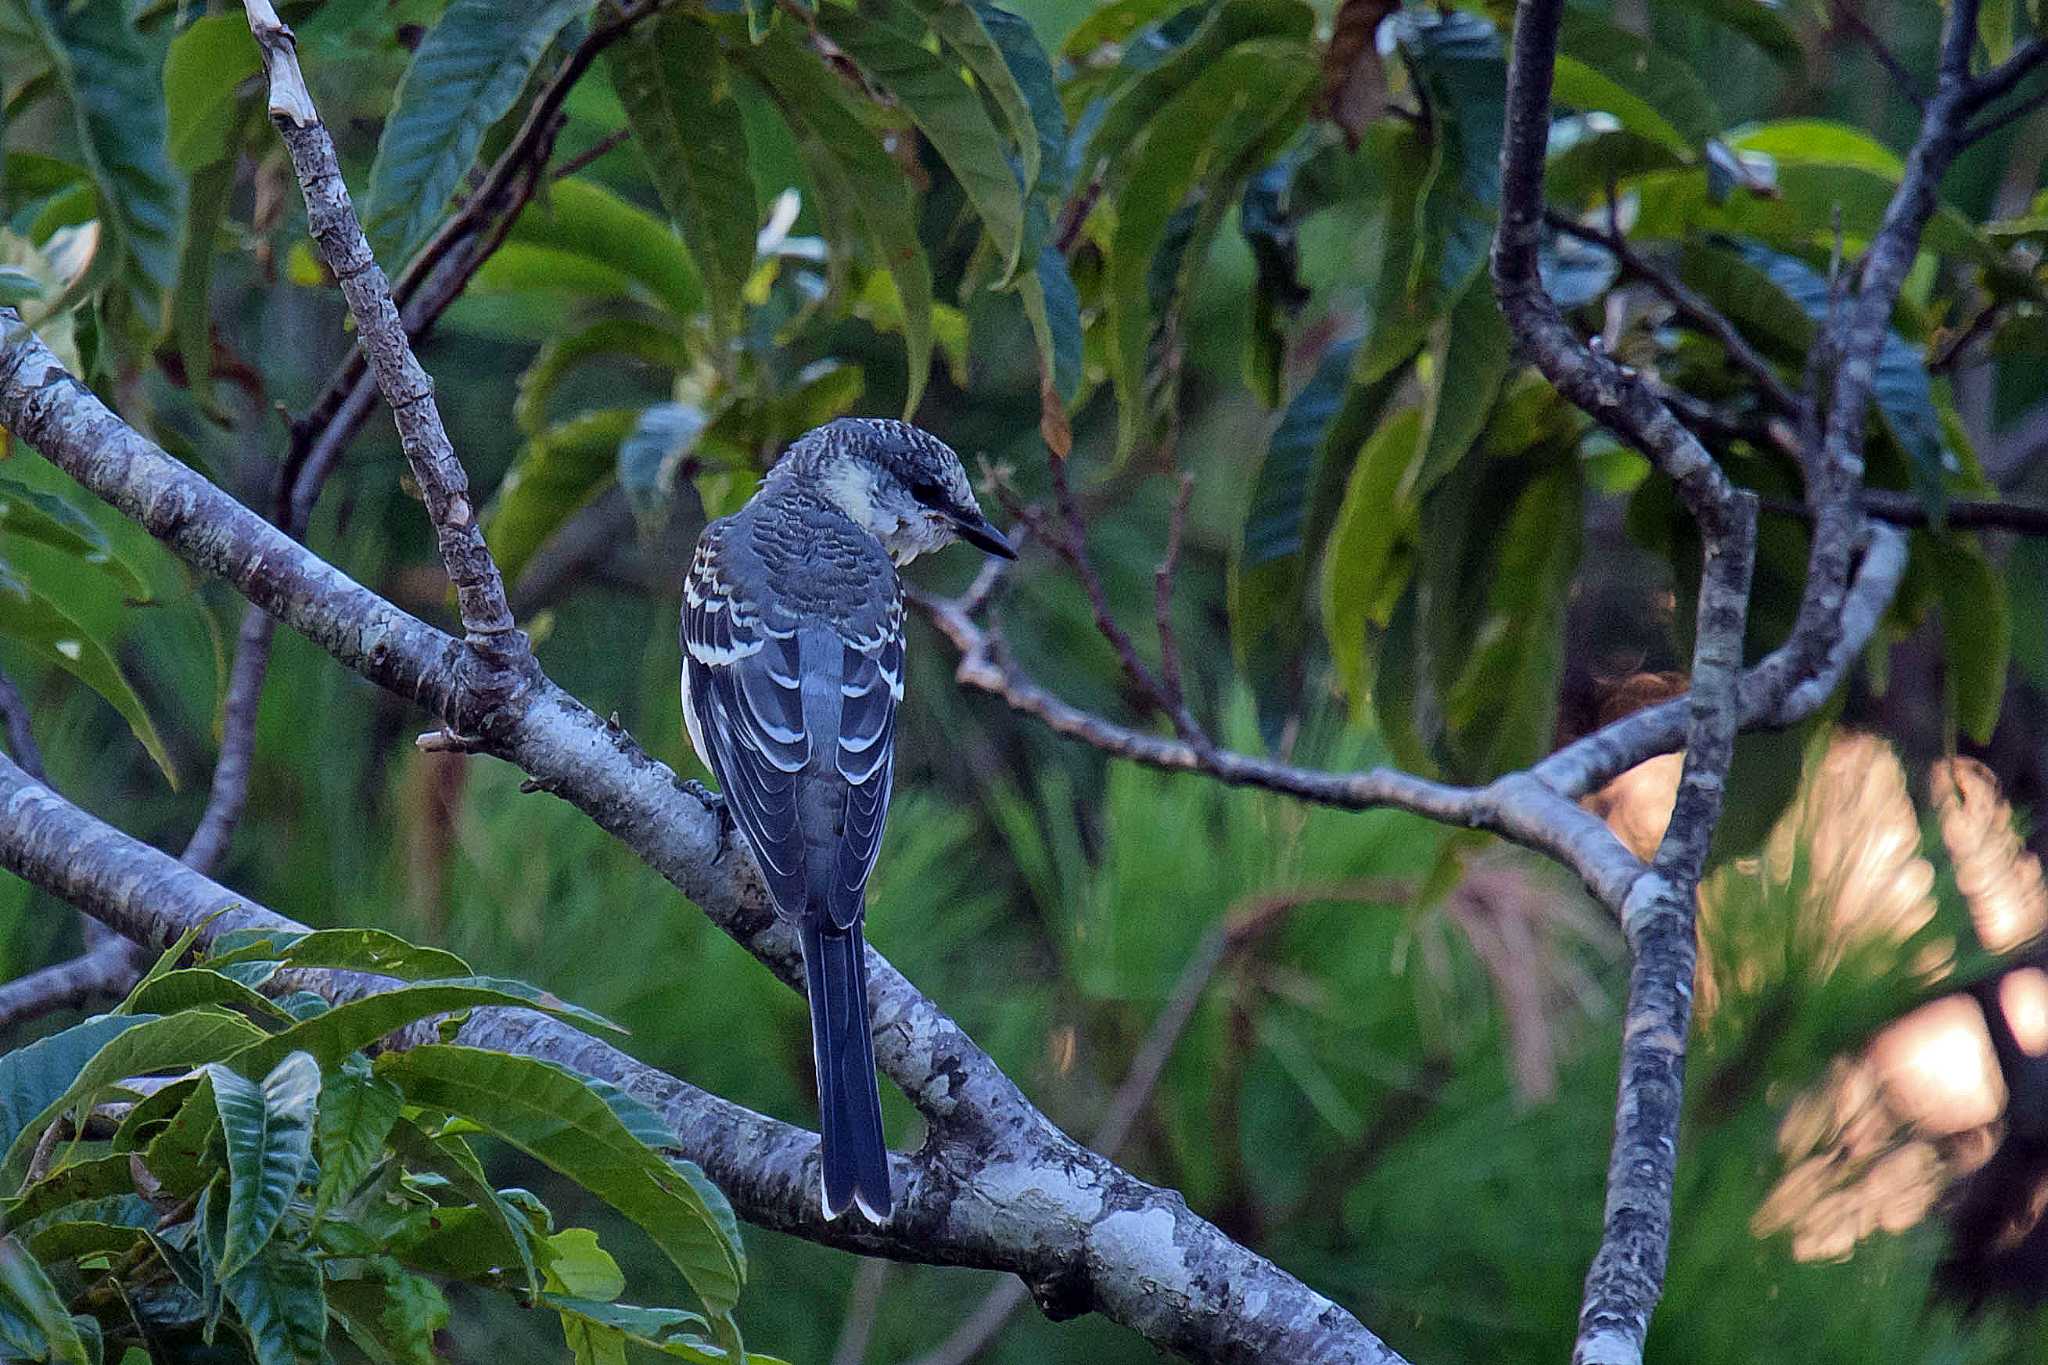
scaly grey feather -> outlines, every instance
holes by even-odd
[[[896,566],[961,537],[998,555],[1014,553],[979,510],[955,452],[914,425],[878,419],[842,419],[808,433],[792,446],[741,511],[706,526],[686,576],[681,627],[683,709],[692,744],[719,782],[734,821],[753,849],[777,912],[798,925],[805,959],[821,1114],[821,1195],[828,1219],[854,1204],[873,1221],[885,1221],[893,1205],[869,1027],[863,933],[865,889],[879,852],[893,777],[894,719],[903,690],[903,608]]]

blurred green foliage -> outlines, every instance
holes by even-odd
[[[1497,192],[1504,7],[1155,0],[865,0],[856,4],[672,4],[609,47],[565,96],[556,167],[421,351],[549,672],[688,774],[676,702],[675,583],[700,520],[732,509],[787,440],[839,412],[910,413],[1027,500],[1068,445],[1110,595],[1146,652],[1173,467],[1197,478],[1175,608],[1195,707],[1230,743],[1332,768],[1387,762],[1470,781],[1523,765],[1583,724],[1588,679],[1677,665],[1698,551],[1665,486],[1517,365],[1483,276]],[[1553,873],[1402,815],[1342,813],[1109,763],[954,685],[944,642],[916,634],[894,816],[871,896],[871,937],[1072,1132],[1090,1133],[1192,960],[1228,944],[1121,1159],[1328,1293],[1415,1360],[1562,1358],[1600,1217],[1622,972],[1618,940]],[[349,337],[262,102],[238,6],[154,0],[0,3],[0,295],[129,420],[260,507],[292,438],[272,410],[305,411],[344,359]],[[263,696],[252,801],[221,877],[312,925],[384,928],[620,1020],[643,1059],[765,1113],[807,1123],[811,1086],[802,1004],[577,813],[485,762],[416,751],[422,716],[283,637]],[[1938,989],[1912,968],[1923,939],[1970,942],[1955,878],[1937,880],[1932,920],[1842,960],[1789,941],[1812,914],[1805,873],[1748,862],[1795,790],[1803,735],[1747,742],[1706,953],[1754,966],[1704,1017],[1658,1359],[2034,1360],[2037,1322],[1929,1304],[1939,1223],[1877,1233],[1825,1264],[1755,1222],[1783,1173],[1782,1116],[1891,1020]],[[1796,388],[1835,249],[1866,242],[1897,179],[1915,110],[1822,5],[1677,0],[1574,7],[1564,35],[1548,187],[1556,209],[1601,231],[1614,222],[1703,296]],[[0,659],[28,691],[53,781],[136,835],[176,848],[202,805],[239,605],[17,445],[0,474]],[[387,270],[428,241],[615,7],[546,0],[330,0],[280,5]],[[1869,455],[1871,480],[1939,512],[1952,499],[2039,490],[2039,472],[2004,457],[2044,398],[2038,127],[2024,121],[1961,158],[1885,346]],[[1886,644],[1938,625],[1931,746],[1992,739],[2013,686],[2040,689],[2048,561],[1942,525],[1921,534]],[[1722,415],[1730,475],[1770,495],[1797,496],[1765,393],[1580,240],[1546,239],[1549,283],[1583,330]],[[444,583],[389,429],[374,417],[334,475],[307,538],[321,554],[429,620],[449,619]],[[1143,721],[1075,583],[1035,553],[996,607],[1023,666],[1076,706]],[[833,1357],[854,1261],[749,1230],[748,1342],[793,1361]],[[677,1272],[621,1215],[505,1142],[481,1139],[491,1175],[598,1232],[635,1298],[674,1302]],[[980,1302],[986,1276],[905,1266],[884,1280],[866,1360],[911,1360]],[[578,1352],[500,1296],[451,1282],[445,1357]],[[1020,1313],[990,1350],[997,1361],[1149,1361],[1146,1346],[1096,1320],[1055,1325]],[[0,971],[12,976],[76,949],[70,917],[11,879],[0,886]],[[1772,517],[1761,548],[1753,644],[1776,643],[1802,580],[1804,530]],[[1909,66],[1928,67],[1938,8],[1901,0],[1885,35]],[[2032,31],[2033,7],[1994,5],[1987,57]],[[1982,320],[1983,360],[1969,376],[1928,362]],[[1898,715],[1879,668],[1846,704],[1857,720]],[[946,556],[913,577],[952,590],[970,568]],[[913,1146],[919,1121],[885,1093],[891,1136]]]

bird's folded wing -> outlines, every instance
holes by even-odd
[[[837,772],[849,784],[838,846],[826,906],[833,923],[844,929],[857,921],[863,912],[866,884],[877,859],[893,782],[894,720],[903,692],[902,606],[894,604],[873,632],[845,640],[840,692],[842,696],[837,741]]]

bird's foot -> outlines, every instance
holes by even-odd
[[[686,779],[681,783],[683,790],[703,803],[718,819],[721,844],[728,843],[734,828],[734,822],[728,799],[721,793],[714,791],[701,782],[693,779]]]

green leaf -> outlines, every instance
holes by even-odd
[[[551,1292],[541,1295],[541,1301],[561,1314],[565,1335],[573,1344],[577,1339],[571,1324],[581,1324],[587,1331],[609,1333],[624,1341],[651,1348],[668,1356],[703,1365],[731,1365],[733,1356],[701,1333],[709,1326],[702,1317],[682,1310],[639,1307]],[[780,1365],[771,1358],[749,1351],[746,1356],[747,1365]]]
[[[301,1251],[280,1246],[240,1270],[222,1277],[222,1287],[252,1345],[256,1365],[302,1365],[324,1359],[327,1312],[322,1272],[318,1264]]]
[[[25,1189],[5,1205],[6,1224],[19,1228],[69,1206],[133,1194],[134,1183],[128,1156],[124,1154],[85,1160],[63,1166]]]
[[[1770,0],[1672,0],[1678,4],[1746,37],[1770,58],[1788,71],[1795,72],[1803,68],[1805,53],[1796,30],[1788,16],[1788,8]]]
[[[935,32],[963,60],[1003,112],[1019,147],[1025,193],[1051,198],[1063,195],[1068,129],[1058,83],[1050,58],[1030,21],[987,0],[918,0]],[[994,56],[979,47],[965,21],[970,13],[994,45]]]
[[[143,281],[160,290],[173,285],[183,190],[168,156],[166,118],[156,50],[135,31],[126,0],[23,0],[31,26],[70,105],[78,144],[98,194],[100,211]]]
[[[1748,128],[1734,142],[1744,151],[1763,153],[1780,162],[1803,162],[1842,166],[1867,171],[1896,181],[1903,173],[1903,163],[1898,154],[1870,134],[1849,125],[1825,119],[1798,118],[1766,121]]]
[[[1072,437],[1067,410],[1079,393],[1084,359],[1084,338],[1079,296],[1064,255],[1050,243],[1041,250],[1036,268],[1019,278],[1018,286],[1039,358],[1041,401],[1041,433],[1048,447],[1061,458],[1070,452]]]
[[[1513,342],[1493,293],[1482,281],[1471,285],[1441,325],[1429,353],[1434,372],[1425,390],[1426,435],[1421,458],[1413,468],[1412,486],[1403,490],[1407,500],[1418,504],[1466,454],[1480,434],[1513,361]]]
[[[263,933],[249,945],[266,944],[260,951],[264,957],[274,956],[283,966],[294,968],[335,968],[372,973],[409,981],[474,976],[474,969],[462,958],[443,949],[415,944],[387,931],[370,928],[344,928],[306,932]],[[219,967],[225,959],[217,956],[210,959],[210,965]],[[233,960],[247,960],[238,952]]]
[[[231,1005],[265,1017],[286,1020],[290,1018],[274,1001],[229,976],[204,967],[172,970],[137,986],[123,1008],[130,1013],[173,1014],[209,1005]]]
[[[30,273],[12,266],[0,266],[0,306],[14,307],[24,302],[40,297],[44,291],[44,286]]]
[[[5,1097],[9,1128],[5,1160],[0,1166],[11,1180],[20,1178],[41,1131],[65,1109],[90,1102],[96,1095],[128,1078],[173,1068],[182,1069],[226,1057],[266,1036],[261,1029],[237,1016],[212,1010],[165,1016],[114,1016],[93,1020],[19,1052],[61,1043],[39,1061],[25,1062],[18,1082],[12,1069],[0,1082],[0,1095]],[[45,1087],[68,1065],[73,1069],[61,1089],[51,1091]],[[96,1040],[99,1046],[81,1060],[78,1050]],[[31,1112],[24,1106],[40,1097],[40,1107]],[[14,1062],[18,1052],[0,1060],[0,1067]]]
[[[1730,252],[1707,249],[1688,252],[1684,277],[1766,346],[1787,357],[1802,357],[1830,308],[1826,277],[1802,260],[1747,241]],[[1873,401],[1888,429],[1909,457],[1915,489],[1930,515],[1938,521],[1945,514],[1948,474],[1956,461],[1948,445],[1922,351],[1892,331],[1887,331],[1879,354],[1873,382]]]
[[[839,234],[856,221],[874,259],[893,278],[901,303],[909,368],[905,415],[913,415],[928,379],[932,350],[932,288],[930,266],[917,233],[914,201],[909,181],[879,141],[850,108],[835,78],[781,26],[740,55],[748,74],[761,85],[789,125],[839,251],[847,246]]]
[[[1005,261],[1005,279],[1018,270],[1024,243],[1023,192],[1009,163],[1004,144],[976,91],[962,81],[953,65],[923,47],[914,16],[895,0],[872,0],[869,8],[860,13],[830,5],[819,6],[817,17],[821,32],[851,57],[869,77],[900,104],[954,174]]]
[[[485,1216],[503,1246],[494,1246],[482,1223],[462,1239],[464,1252],[473,1254],[481,1245],[488,1250],[491,1265],[503,1264],[502,1255],[507,1250],[520,1263],[529,1292],[538,1292],[540,1279],[532,1245],[532,1230],[525,1216],[490,1185],[472,1150],[459,1134],[433,1139],[411,1122],[401,1118],[392,1128],[388,1142],[408,1165],[446,1178],[455,1193],[469,1200],[476,1211]],[[418,1248],[399,1248],[401,1255],[410,1259]]]
[[[1997,725],[2006,689],[2013,639],[2011,600],[2006,579],[1987,559],[1974,535],[1954,533],[1915,532],[1912,549],[1931,558],[1939,596],[1942,629],[1945,689],[1956,726],[1975,744],[1988,744]]]
[[[532,283],[545,283],[564,255],[597,270],[590,278],[593,285],[621,274],[645,296],[680,321],[693,317],[703,302],[703,291],[688,254],[670,226],[609,190],[586,180],[571,178],[553,183],[545,198],[527,206],[510,233],[507,246],[538,248],[550,254],[535,262],[541,277]]]
[[[545,1287],[553,1293],[606,1302],[616,1299],[625,1290],[625,1278],[615,1259],[598,1244],[597,1234],[588,1228],[569,1228],[546,1239],[552,1252],[545,1274]]]
[[[1223,0],[1179,49],[1123,87],[1110,103],[1087,144],[1081,167],[1085,176],[1099,168],[1116,169],[1124,163],[1126,150],[1145,129],[1156,126],[1164,109],[1189,86],[1205,77],[1220,57],[1240,44],[1265,39],[1307,43],[1314,29],[1315,14],[1298,0]],[[1206,130],[1181,127],[1175,130],[1179,136],[1198,136]],[[1318,62],[1312,53],[1305,58],[1312,69]]]
[[[1334,667],[1356,715],[1362,712],[1370,694],[1367,643],[1367,622],[1386,628],[1399,590],[1407,583],[1414,538],[1418,532],[1416,504],[1399,494],[1418,454],[1422,429],[1422,409],[1408,406],[1393,415],[1375,431],[1355,462],[1328,542],[1323,565],[1323,621]]]
[[[202,15],[171,40],[164,60],[163,87],[169,157],[174,168],[189,174],[229,158],[240,121],[239,87],[262,70],[261,58],[244,14]]]
[[[193,173],[181,237],[177,273],[169,308],[169,332],[185,374],[186,385],[204,412],[218,417],[212,386],[213,351],[210,287],[217,238],[233,187],[236,168],[232,159],[221,159]]]
[[[94,1365],[78,1327],[43,1269],[13,1236],[0,1237],[0,1296],[34,1326],[53,1365]]]
[[[621,445],[637,423],[638,413],[630,409],[604,409],[567,420],[528,440],[516,457],[482,516],[486,539],[507,581],[516,582],[518,574],[561,525],[606,487],[614,476]]]
[[[7,479],[0,479],[0,535],[22,537],[73,555],[115,577],[134,601],[148,601],[154,596],[148,582],[138,568],[117,553],[108,537],[92,519],[61,496]]]
[[[320,1170],[315,1207],[317,1216],[362,1182],[383,1152],[384,1144],[403,1107],[403,1097],[390,1083],[372,1074],[366,1064],[352,1056],[331,1074],[321,1093],[315,1128]]]
[[[115,708],[128,723],[132,732],[174,788],[177,782],[176,771],[142,699],[128,681],[106,646],[59,607],[7,573],[0,565],[0,632],[78,678]]]
[[[218,1273],[228,1281],[260,1254],[271,1239],[310,1163],[315,1112],[321,1089],[320,1064],[307,1052],[292,1052],[257,1084],[216,1063],[207,1068],[227,1146],[229,1187],[226,1243]]]
[[[377,1073],[394,1081],[411,1102],[463,1116],[583,1186],[644,1229],[679,1268],[713,1313],[728,1314],[736,1303],[744,1271],[739,1252],[728,1236],[729,1223],[707,1203],[703,1186],[687,1179],[631,1131],[605,1099],[574,1072],[534,1059],[450,1045],[434,1045],[379,1057]]]
[[[749,164],[748,144],[730,70],[719,54],[716,33],[697,18],[685,12],[668,12],[633,25],[608,53],[609,73],[655,188],[695,260],[709,296],[715,335],[734,335],[740,324],[742,292],[753,269],[760,212]]]
[[[524,1007],[539,1010],[590,1030],[624,1031],[592,1012],[570,1004],[545,991],[519,981],[487,977],[470,977],[444,980],[429,980],[348,1001],[268,1038],[229,1059],[245,1077],[266,1073],[293,1051],[309,1051],[322,1066],[334,1067],[346,1056],[415,1021],[446,1013],[484,1006]]]
[[[1314,87],[1315,61],[1312,51],[1293,39],[1256,39],[1231,47],[1166,104],[1119,167],[1110,193],[1115,216],[1105,285],[1115,351],[1111,371],[1119,402],[1119,453],[1134,450],[1143,420],[1143,387],[1151,317],[1149,290],[1154,255],[1166,239],[1171,218],[1210,166],[1232,162],[1278,128],[1290,128],[1303,112]]]
[[[1648,172],[1683,168],[1685,160],[1666,143],[1626,129],[1612,129],[1583,136],[1553,152],[1547,160],[1544,184],[1546,196],[1557,205],[1575,207],[1603,201],[1609,184],[1619,185]]]
[[[1435,288],[1445,299],[1457,297],[1482,270],[1492,238],[1499,197],[1499,166],[1504,126],[1505,63],[1500,36],[1490,23],[1471,12],[1406,9],[1396,12],[1387,23],[1427,100],[1430,113],[1429,162],[1414,223],[1413,260],[1408,273],[1412,289]]]
[[[693,359],[686,336],[658,313],[602,317],[579,330],[547,340],[521,376],[513,413],[521,430],[530,436],[540,434],[547,427],[547,406],[561,380],[576,367],[591,360],[610,357],[627,358],[680,373],[690,369]]]
[[[1684,60],[1582,9],[1567,7],[1562,21],[1554,98],[1558,104],[1588,112],[1599,110],[1613,115],[1623,127],[1657,141],[1684,156],[1722,132],[1723,120],[1702,80]]]
[[[487,131],[512,108],[551,42],[571,20],[589,11],[593,0],[455,0],[421,42],[398,86],[370,174],[365,222],[378,259],[394,268],[410,258],[434,228],[475,157]]]

